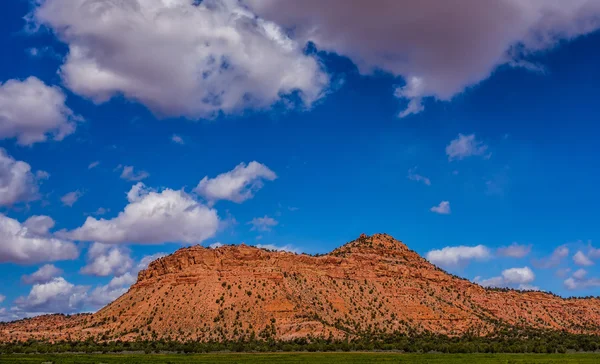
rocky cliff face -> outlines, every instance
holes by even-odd
[[[446,273],[429,263],[402,243],[387,235],[378,234],[370,237],[364,236],[320,257],[280,252],[272,252],[242,245],[210,249],[199,247],[186,248],[153,262],[147,269],[139,273],[138,280],[126,294],[93,315],[58,319],[54,316],[0,326],[0,340],[25,339],[32,337],[53,339],[66,337],[132,340],[161,338],[183,340],[233,340],[255,337],[286,339],[311,336],[336,337],[354,336],[366,333],[418,332],[427,331],[451,335],[471,334],[482,335],[507,326],[520,326],[600,334],[600,299],[565,299],[545,293],[490,290]]]

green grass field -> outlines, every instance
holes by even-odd
[[[433,354],[404,354],[382,353],[275,353],[271,354],[211,354],[189,355],[76,355],[69,354],[59,355],[10,355],[0,356],[0,363],[7,364],[114,364],[118,363],[131,364],[161,364],[165,363],[176,364],[207,363],[336,363],[342,364],[365,363],[421,363],[442,364],[464,363],[515,364],[538,363],[543,364],[600,363],[600,354],[560,354],[556,355],[544,354],[462,354],[458,355],[446,354],[441,355]]]

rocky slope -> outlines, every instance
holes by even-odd
[[[428,331],[451,335],[473,334],[482,335],[507,326],[517,326],[600,334],[600,299],[564,299],[547,293],[490,290],[442,271],[390,236],[378,234],[370,237],[363,236],[328,254],[319,257],[281,252],[272,252],[243,245],[208,249],[199,246],[183,249],[151,263],[149,268],[139,273],[138,280],[127,293],[95,314],[67,317],[55,315],[0,325],[0,341],[32,338],[59,339],[63,338],[80,339],[92,337],[104,340],[166,339],[187,340],[225,340],[255,337],[285,339],[312,336],[352,337],[366,333],[417,332]]]

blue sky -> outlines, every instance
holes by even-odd
[[[0,320],[45,313],[91,311],[121,294],[150,259],[193,244],[251,244],[311,253],[325,253],[365,233],[387,232],[451,272],[486,285],[542,289],[563,295],[597,295],[600,288],[598,215],[600,174],[596,85],[600,82],[598,25],[583,29],[572,26],[597,2],[553,8],[555,21],[525,17],[519,25],[523,32],[498,41],[492,28],[479,31],[497,44],[495,58],[479,56],[490,52],[461,31],[444,41],[443,30],[419,42],[386,35],[375,46],[358,36],[341,41],[333,24],[312,24],[302,14],[292,20],[251,0],[240,10],[230,1],[174,2],[198,18],[184,20],[194,25],[213,11],[217,24],[189,35],[161,33],[164,18],[137,23],[131,12],[170,16],[181,25],[181,14],[156,0],[137,8],[110,8],[108,25],[102,22],[102,12],[82,10],[84,1],[46,0],[37,5],[24,1],[4,2],[0,7],[0,147],[4,149],[0,165],[0,273],[4,278],[0,293]],[[253,20],[254,34],[242,33],[248,28],[229,23],[232,14]],[[218,27],[236,31],[242,42],[214,35]],[[186,41],[205,44],[209,51],[189,52]],[[547,31],[552,42],[533,42],[531,34]],[[320,30],[312,38],[303,37],[302,28],[311,25]],[[359,22],[385,17],[368,11]],[[402,17],[389,25],[406,32]],[[449,55],[446,42],[456,42]],[[381,52],[380,59],[365,52]]]

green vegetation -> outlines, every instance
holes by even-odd
[[[284,353],[262,354],[228,354],[162,355],[142,355],[138,354],[126,355],[74,355],[70,354],[62,355],[18,355],[0,356],[0,361],[4,364],[39,364],[43,363],[62,364],[118,364],[145,364],[162,363],[181,364],[204,363],[332,363],[348,364],[359,363],[395,363],[460,364],[466,363],[501,364],[553,364],[598,363],[600,355],[596,354],[495,354],[405,354],[383,353]]]
[[[116,341],[108,341],[96,342],[90,339],[85,341],[64,341],[52,343],[38,341],[16,342],[0,344],[0,354],[41,354],[64,353],[121,353],[125,352],[160,353],[183,353],[246,352],[314,352],[391,351],[407,353],[427,353],[434,352],[450,354],[485,353],[520,353],[561,354],[577,352],[595,352],[600,350],[600,336],[588,335],[575,335],[564,332],[548,331],[516,330],[501,331],[492,336],[484,337],[469,335],[458,337],[430,334],[378,334],[368,333],[354,340],[339,340],[319,338],[300,338],[290,341],[278,341],[274,340],[275,319],[270,324],[256,336],[252,335],[249,339],[243,341],[227,342],[167,341],[163,340],[130,342]]]

